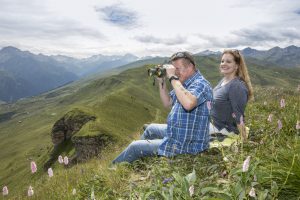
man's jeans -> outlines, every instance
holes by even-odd
[[[134,141],[115,159],[112,162],[113,164],[123,162],[128,162],[130,163],[143,157],[149,156],[153,156],[157,155],[158,148],[166,134],[167,126],[167,124],[150,124],[141,136],[140,140]]]

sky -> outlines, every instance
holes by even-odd
[[[249,47],[261,50],[266,50],[275,46],[284,47],[291,45],[300,46],[300,0],[253,0],[249,1],[233,0],[186,0],[182,1],[176,0],[128,0],[120,1],[114,0],[0,0],[0,48],[7,46],[12,46],[35,53],[41,53],[47,55],[64,55],[79,58],[83,58],[98,54],[109,55],[122,55],[130,53],[140,57],[147,56],[168,56],[178,51],[189,51],[193,53],[197,53],[208,49],[214,51],[221,51],[228,48],[241,49]]]

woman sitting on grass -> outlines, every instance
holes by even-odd
[[[223,135],[227,135],[233,132],[236,134],[241,133],[243,141],[247,138],[244,124],[244,113],[246,105],[249,99],[253,99],[253,91],[248,72],[244,59],[240,52],[237,50],[226,50],[222,53],[222,57],[220,65],[220,72],[224,77],[213,90],[213,98],[214,100],[212,105],[211,114],[212,123],[210,125],[210,133],[222,133]]]

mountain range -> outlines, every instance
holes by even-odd
[[[46,56],[42,55],[35,55],[27,51],[21,51],[18,49],[11,47],[5,47],[0,52],[0,99],[7,102],[11,102],[24,97],[29,96],[36,95],[68,83],[78,79],[77,75],[65,69],[61,64],[50,59]]]
[[[48,56],[41,54],[34,54],[28,51],[22,51],[12,46],[8,46],[0,50],[0,101],[9,102],[13,102],[21,98],[37,95],[72,82],[86,76],[105,73],[115,69],[119,70],[123,67],[123,70],[136,66],[141,66],[141,64],[156,64],[164,62],[167,58],[163,57],[149,57],[140,58],[131,54],[126,54],[122,56],[116,55],[106,56],[108,55],[94,55],[90,57],[81,59],[74,58],[62,55]],[[247,61],[262,67],[267,66],[289,68],[300,68],[300,48],[292,45],[285,48],[276,47],[264,51],[253,49],[249,47],[241,50]],[[207,50],[194,54],[196,56],[203,56],[214,57],[219,59],[221,52],[216,52]]]
[[[272,62],[278,66],[285,67],[289,68],[300,67],[300,48],[293,45],[292,45],[285,48],[275,47],[270,49],[266,51],[261,51],[249,48],[250,47],[243,49],[242,53],[246,56],[254,58],[268,62]]]
[[[21,98],[36,95],[53,89],[64,85],[85,76],[96,73],[101,73],[137,60],[139,58],[131,54],[127,54],[123,56],[114,56],[96,55],[83,59],[78,59],[60,55],[52,56],[48,56],[41,54],[36,55],[28,51],[22,51],[14,47],[8,46],[1,49],[0,54],[0,100],[7,102],[13,102]]]
[[[248,47],[241,50],[240,50],[244,56],[250,58],[254,58],[267,63],[272,63],[273,66],[277,66],[289,68],[300,67],[300,47],[299,47],[292,45],[285,48],[275,47],[274,47],[268,50],[258,50]],[[218,51],[214,51],[207,50],[200,52],[195,54],[195,55],[204,56],[220,56],[222,52]]]
[[[74,73],[80,77],[81,77],[94,73],[98,73],[113,69],[114,68],[133,62],[140,59],[136,56],[131,54],[126,54],[122,56],[114,55],[109,56],[98,54],[100,55],[94,55],[90,57],[82,59],[78,59],[66,56],[61,55],[51,56],[50,57],[59,63],[63,64],[66,69]]]

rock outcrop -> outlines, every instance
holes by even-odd
[[[99,135],[93,136],[87,136],[79,137],[75,136],[71,138],[73,145],[74,143],[76,154],[76,161],[80,162],[88,159],[94,156],[95,156],[99,155],[101,151],[108,143],[112,141],[112,139],[110,136],[99,133]]]
[[[52,139],[52,141],[55,146],[66,140],[71,138],[74,134],[78,132],[84,124],[91,120],[95,120],[95,116],[93,116],[89,114],[78,109],[75,109],[67,113],[60,119],[55,123],[52,129],[51,135]]]
[[[47,170],[51,165],[57,161],[58,155],[61,155],[62,150],[66,148],[75,148],[75,152],[69,160],[69,164],[68,167],[75,163],[84,161],[94,156],[98,156],[103,149],[110,143],[114,141],[113,137],[109,133],[106,129],[100,129],[95,132],[94,131],[91,135],[88,129],[80,132],[81,128],[88,122],[91,121],[95,121],[96,117],[88,113],[84,112],[79,109],[74,109],[67,113],[53,125],[52,131],[51,135],[54,146],[49,159],[44,165],[44,169]],[[91,122],[89,123],[95,123]]]

